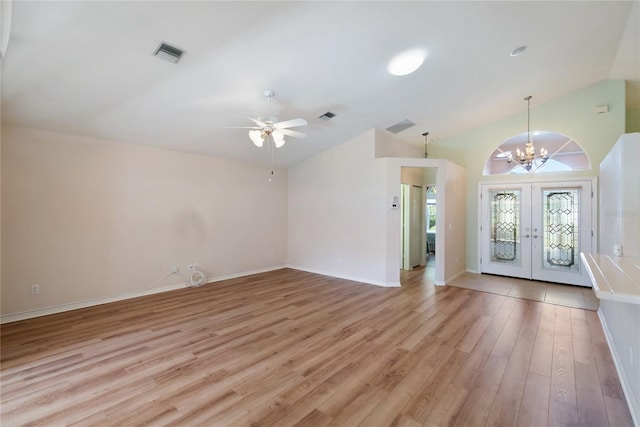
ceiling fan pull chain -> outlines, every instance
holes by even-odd
[[[268,181],[272,183],[272,178],[274,174],[274,155],[275,147],[273,146],[274,142],[272,136],[271,138],[267,137],[267,141],[268,151],[270,157],[271,169],[270,175]]]

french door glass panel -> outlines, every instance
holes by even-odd
[[[543,261],[542,268],[547,270],[578,271],[580,266],[577,248],[579,248],[579,209],[580,189],[564,189],[562,190],[543,190],[543,227],[542,231],[543,245]]]
[[[521,194],[520,190],[490,190],[491,204],[491,235],[490,244],[491,262],[505,263],[510,264],[521,265],[520,231],[520,206]]]

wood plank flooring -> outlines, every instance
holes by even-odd
[[[41,425],[367,426],[457,425],[462,426],[629,426],[633,425],[596,312],[454,287],[434,288],[422,270],[403,273],[401,288],[383,288],[287,269],[119,302],[3,325],[1,331],[1,398],[0,419],[2,426]]]

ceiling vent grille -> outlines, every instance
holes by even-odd
[[[385,129],[388,131],[394,134],[396,134],[409,128],[415,126],[415,123],[407,119],[405,119]]]
[[[168,61],[173,63],[177,63],[181,58],[184,52],[184,51],[180,49],[165,42],[162,42],[156,50],[155,49],[154,55],[160,58]]]
[[[335,117],[335,115],[334,113],[327,111],[329,112],[327,112],[320,116],[318,117],[322,120],[327,121]]]

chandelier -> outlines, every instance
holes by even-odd
[[[528,171],[531,171],[532,167],[541,167],[549,158],[547,151],[543,148],[540,148],[539,154],[535,154],[535,149],[532,142],[532,135],[530,129],[530,101],[533,96],[528,96],[523,99],[527,101],[527,143],[525,144],[524,151],[522,151],[518,148],[514,156],[512,152],[509,152],[506,157],[507,162],[511,163],[515,160]]]

